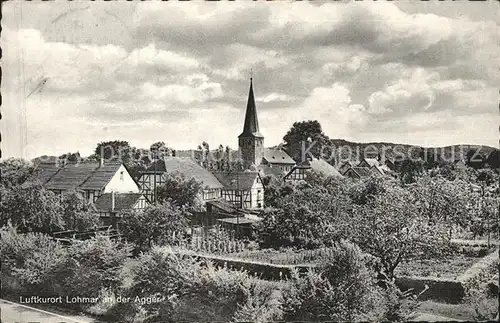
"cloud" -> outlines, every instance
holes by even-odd
[[[241,126],[248,93],[249,78],[252,74],[261,126],[268,146],[278,143],[294,121],[318,119],[329,136],[357,140],[406,140],[425,141],[427,137],[443,143],[446,132],[459,135],[456,140],[468,132],[478,141],[497,144],[497,134],[470,130],[470,124],[491,123],[487,118],[497,113],[500,54],[497,49],[500,38],[499,24],[486,9],[474,9],[468,17],[432,4],[420,7],[391,3],[316,3],[300,2],[277,5],[254,3],[175,3],[145,2],[118,6],[112,3],[89,5],[74,3],[62,7],[15,4],[5,4],[12,16],[23,11],[23,20],[6,19],[1,40],[4,51],[2,93],[6,106],[3,111],[2,129],[10,129],[16,133],[25,131],[16,125],[24,120],[22,109],[26,108],[28,124],[25,135],[49,153],[55,130],[68,134],[58,141],[60,151],[92,146],[103,138],[123,137],[145,147],[158,140],[173,141],[180,148],[191,148],[204,140],[235,146]],[[436,118],[446,118],[450,121],[438,131]],[[7,144],[11,152],[23,144]]]

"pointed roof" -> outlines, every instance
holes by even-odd
[[[260,134],[258,121],[256,108],[254,95],[253,91],[252,78],[250,78],[250,87],[249,94],[246,111],[244,126],[243,131],[239,137],[246,136],[244,137],[250,136],[263,138],[263,134]]]

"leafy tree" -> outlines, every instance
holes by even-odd
[[[87,199],[85,199],[81,193],[76,191],[70,191],[63,194],[63,198],[61,202],[63,210],[63,216],[64,226],[66,230],[86,231],[98,227],[100,223],[99,215],[93,210],[92,205]]]
[[[417,160],[415,161],[411,159],[404,159],[401,164],[400,179],[403,184],[407,184],[414,183],[417,179],[417,178],[423,174],[423,166],[424,164],[422,160]]]
[[[124,141],[117,140],[111,141],[99,142],[95,150],[95,154],[98,158],[103,157],[105,161],[115,160],[119,160],[125,164],[128,164],[131,158],[132,154],[132,148],[129,143],[130,142]],[[100,155],[103,154],[103,156]]]
[[[165,181],[162,186],[157,188],[157,200],[160,202],[168,201],[191,212],[200,211],[204,208],[201,199],[203,188],[202,183],[197,181],[193,178],[188,179],[181,173],[170,173],[166,174]]]
[[[296,190],[276,200],[274,208],[266,209],[263,215],[263,219],[259,225],[261,232],[269,237],[273,247],[286,246],[292,246],[306,248],[314,248],[320,245],[327,244],[332,240],[338,240],[342,235],[340,223],[345,220],[345,216],[348,204],[340,189],[335,192],[328,192],[325,188],[317,187]]]
[[[474,199],[470,194],[470,184],[459,180],[450,181],[440,176],[432,177],[424,176],[407,189],[412,193],[415,198],[415,205],[421,215],[431,223],[444,223],[448,225],[457,224],[465,227],[469,221],[469,203]]]
[[[305,154],[305,149],[303,152],[303,144],[307,150],[310,146],[310,153],[317,158],[321,157],[321,152],[323,147],[329,147],[329,138],[323,132],[320,123],[316,120],[308,120],[310,121],[295,122],[287,133],[283,138],[284,142],[284,149],[294,160],[298,162],[302,161],[303,154]]]
[[[126,240],[135,244],[138,250],[149,250],[153,245],[159,245],[172,244],[178,242],[182,237],[188,226],[188,214],[174,204],[166,203],[150,206],[143,210],[139,211],[130,211],[124,213],[121,228],[122,233]]]
[[[47,233],[64,228],[64,221],[62,215],[62,209],[59,197],[52,192],[47,190],[42,187],[37,185],[25,187],[16,187],[7,193],[6,196],[2,196],[2,203],[0,204],[1,224],[3,226],[10,223],[21,232],[28,232],[30,231]]]
[[[293,192],[295,188],[293,184],[287,183],[283,181],[278,179],[274,176],[270,175],[271,176],[265,176],[262,180],[265,189],[264,200],[264,205],[271,207],[277,207],[278,200]]]
[[[489,154],[486,160],[486,162],[492,170],[493,169],[499,169],[500,167],[500,150],[496,149]]]
[[[410,259],[420,259],[437,255],[447,251],[449,238],[445,227],[440,222],[430,225],[427,217],[421,214],[412,193],[400,187],[388,187],[384,193],[378,195],[365,205],[355,206],[347,229],[350,236],[350,240],[360,246],[362,250],[378,258],[381,264],[380,272],[391,279],[394,275],[394,271],[401,262]]]
[[[80,153],[77,151],[78,152],[74,153],[69,152],[60,156],[59,157],[60,160],[64,160],[68,162],[77,162],[81,160],[82,159]]]
[[[352,202],[357,205],[364,205],[371,201],[379,195],[384,193],[388,185],[388,182],[382,178],[371,177],[360,181],[356,181],[350,182],[350,185],[345,187],[345,189]]]
[[[154,143],[150,146],[150,151],[154,154],[154,158],[157,159],[163,159],[163,158],[171,155],[172,151],[172,149],[167,146],[163,141],[159,141]]]
[[[438,169],[434,169],[429,172],[429,175],[432,177],[436,176],[440,176],[450,181],[457,179],[457,173],[453,164],[454,163],[441,163]]]
[[[34,165],[29,161],[19,158],[11,158],[4,160],[0,161],[1,176],[0,179],[0,186],[6,189],[10,189],[17,186],[23,184],[32,173],[34,169]]]

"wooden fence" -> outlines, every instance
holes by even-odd
[[[189,242],[181,242],[179,245],[180,247],[196,251],[209,253],[214,254],[226,254],[240,252],[246,249],[244,241],[239,240],[217,241],[195,237]]]

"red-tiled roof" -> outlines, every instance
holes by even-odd
[[[140,193],[115,193],[114,196],[115,200],[115,204],[114,211],[119,212],[119,211],[132,209],[134,205],[138,202],[141,197],[144,195]],[[94,204],[94,206],[97,211],[106,212],[112,211],[112,193],[105,193],[98,198]]]
[[[41,163],[36,166],[32,175],[27,179],[25,183],[23,183],[23,187],[30,185],[36,184],[40,184],[42,185],[49,181],[51,177],[53,177],[61,168],[55,163],[49,162],[51,163]]]
[[[312,170],[319,172],[327,176],[343,177],[337,170],[334,166],[330,165],[329,163],[322,159],[313,159],[309,162]]]
[[[111,163],[106,163],[100,167],[97,168],[93,173],[80,187],[81,189],[88,190],[99,190],[105,187],[116,173],[122,164],[121,163],[117,163],[109,162]]]
[[[295,165],[295,162],[287,153],[282,150],[269,148],[265,148],[264,151],[264,159],[268,162],[272,164],[274,163]]]
[[[279,167],[275,167],[263,166],[262,165],[257,168],[262,176],[270,176],[270,175],[274,176],[279,179],[281,179],[285,174],[285,172],[281,169]]]
[[[372,175],[372,172],[370,168],[364,167],[352,167],[352,168],[359,176],[364,177],[368,177]]]
[[[50,179],[45,185],[46,188],[52,190],[69,190],[76,189],[80,185],[93,174],[93,171],[98,167],[98,163],[68,163],[63,167],[53,176]]]
[[[233,205],[225,200],[219,199],[220,200],[207,201],[206,203],[211,205],[227,213],[238,213],[238,209]]]
[[[252,188],[255,181],[259,174],[258,172],[244,171],[246,172],[215,172],[213,173],[219,181],[223,185],[224,189],[237,190],[249,190]]]
[[[202,182],[203,186],[214,189],[218,188],[222,188],[223,186],[211,172],[201,166],[190,158],[172,157],[167,157],[162,160],[158,160],[156,163],[156,172],[161,173],[166,172],[172,174],[179,173],[186,177],[186,179],[194,178],[197,181]],[[144,172],[149,173],[154,172],[155,166],[150,167]]]
[[[323,174],[323,175],[328,176],[343,177],[343,176],[338,170],[323,159],[319,159],[313,158],[314,159],[306,160],[298,164],[288,173],[286,177],[290,174],[296,169],[310,169]]]
[[[379,164],[378,160],[374,158],[364,158],[364,159],[366,162],[370,167],[374,166],[378,166]],[[361,160],[360,164],[362,162]]]

